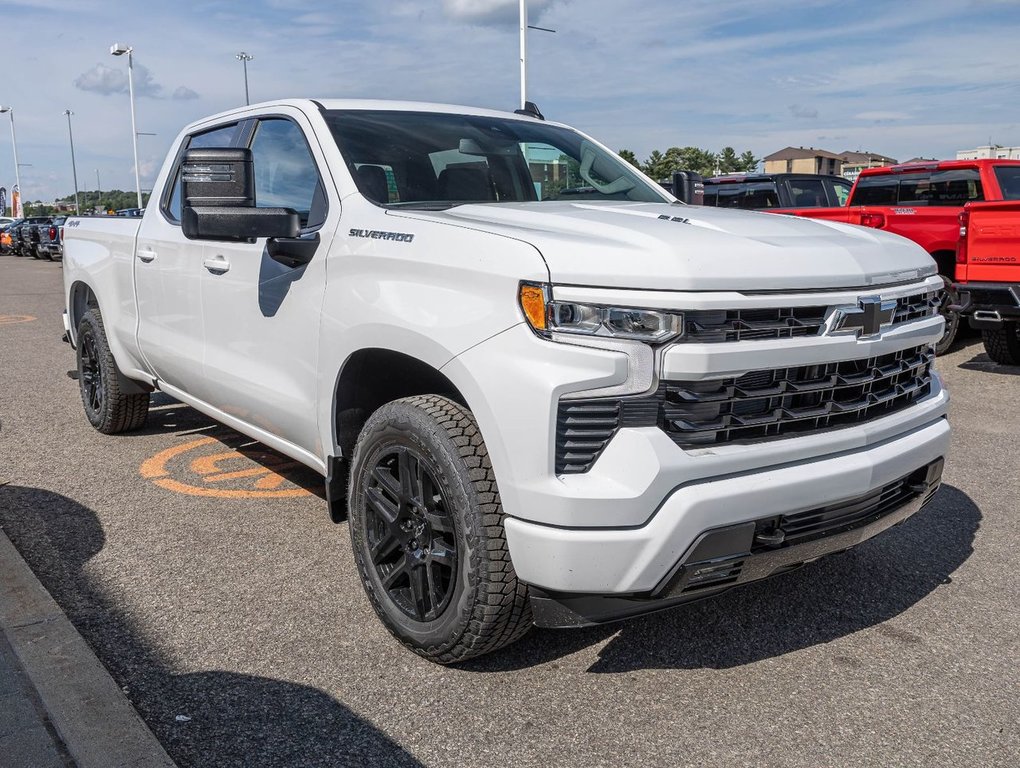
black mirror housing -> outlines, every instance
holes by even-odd
[[[301,231],[300,216],[295,210],[283,208],[250,208],[226,206],[206,207],[185,206],[182,211],[182,231],[186,238],[194,240],[251,241],[261,237],[276,238],[297,238]]]
[[[704,177],[692,171],[678,171],[673,174],[673,194],[678,200],[691,205],[704,205]]]
[[[295,238],[301,233],[300,215],[291,209],[256,207],[252,152],[246,148],[195,148],[186,151],[181,165],[182,205],[181,219],[182,231],[186,238],[195,240],[252,241],[260,237],[279,238]]]

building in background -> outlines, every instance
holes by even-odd
[[[842,163],[842,176],[851,182],[855,182],[862,169],[896,165],[897,159],[871,152],[851,151],[844,151],[840,156]]]
[[[957,151],[955,159],[962,160],[987,159],[1020,159],[1020,147],[1016,146],[987,145],[985,146],[980,146],[974,149]]]
[[[764,158],[764,173],[807,173],[833,175],[840,175],[842,168],[842,161],[839,155],[821,149],[787,147]]]

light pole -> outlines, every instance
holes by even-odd
[[[527,0],[519,0],[520,22],[520,92],[521,90],[520,109],[522,110],[526,109],[527,97],[527,29],[533,29],[546,32],[555,33],[556,30],[528,25]]]
[[[97,199],[95,209],[96,207],[97,214],[100,210],[101,196],[101,184],[100,180],[99,169],[96,167],[95,172],[97,180]]]
[[[139,171],[135,106],[133,86],[133,61],[132,54],[134,49],[130,46],[125,46],[115,43],[110,48],[111,55],[118,56],[128,54],[128,72],[132,133],[132,138],[134,161],[134,172],[136,184],[137,208],[142,209],[142,201]]]
[[[0,106],[0,114],[5,113],[10,113],[12,143],[15,167],[16,185],[19,192],[19,201],[21,204],[22,213],[24,210],[24,202],[25,198],[23,189],[20,180],[20,165],[18,161],[14,115],[14,109],[10,106]],[[12,197],[12,216],[16,216],[16,212],[13,208],[13,195]]]
[[[65,109],[63,113],[67,118],[71,153],[72,167],[74,185],[75,199],[75,209],[76,215],[80,215],[80,211],[78,187],[75,158],[74,152],[73,135],[71,123],[71,117],[74,113],[70,109]]]
[[[247,69],[247,63],[255,58],[251,55],[243,51],[235,55],[236,59],[242,62],[244,71],[245,95],[246,105],[250,105]]]

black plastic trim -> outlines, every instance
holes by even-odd
[[[797,544],[766,544],[756,533],[773,522],[774,517],[708,530],[701,535],[653,590],[647,593],[617,594],[558,593],[531,587],[531,605],[536,626],[550,628],[567,628],[603,624],[652,613],[720,594],[736,586],[792,571],[810,561],[851,548],[906,520],[931,501],[940,484],[944,461],[941,457],[895,482],[907,484],[910,493],[902,498],[897,505],[850,527],[839,527],[829,534]],[[700,570],[720,575],[716,581],[708,580],[692,589],[688,589]]]

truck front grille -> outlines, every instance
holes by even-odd
[[[678,343],[718,343],[816,336],[822,332],[829,310],[827,306],[701,310],[684,312],[686,332]],[[934,316],[938,311],[940,303],[940,294],[934,291],[902,297],[897,300],[893,325]]]
[[[680,447],[690,449],[740,442],[752,442],[864,423],[908,407],[931,392],[931,369],[935,356],[930,346],[920,346],[877,357],[811,365],[753,371],[736,378],[701,381],[662,381],[654,394],[639,397],[562,400],[558,407],[555,472],[562,474],[587,472],[620,427],[659,427]]]
[[[752,372],[738,378],[696,382],[664,381],[663,428],[679,446],[689,448],[781,436],[864,422],[906,407],[930,391],[930,369],[935,355],[927,346],[866,359]]]

